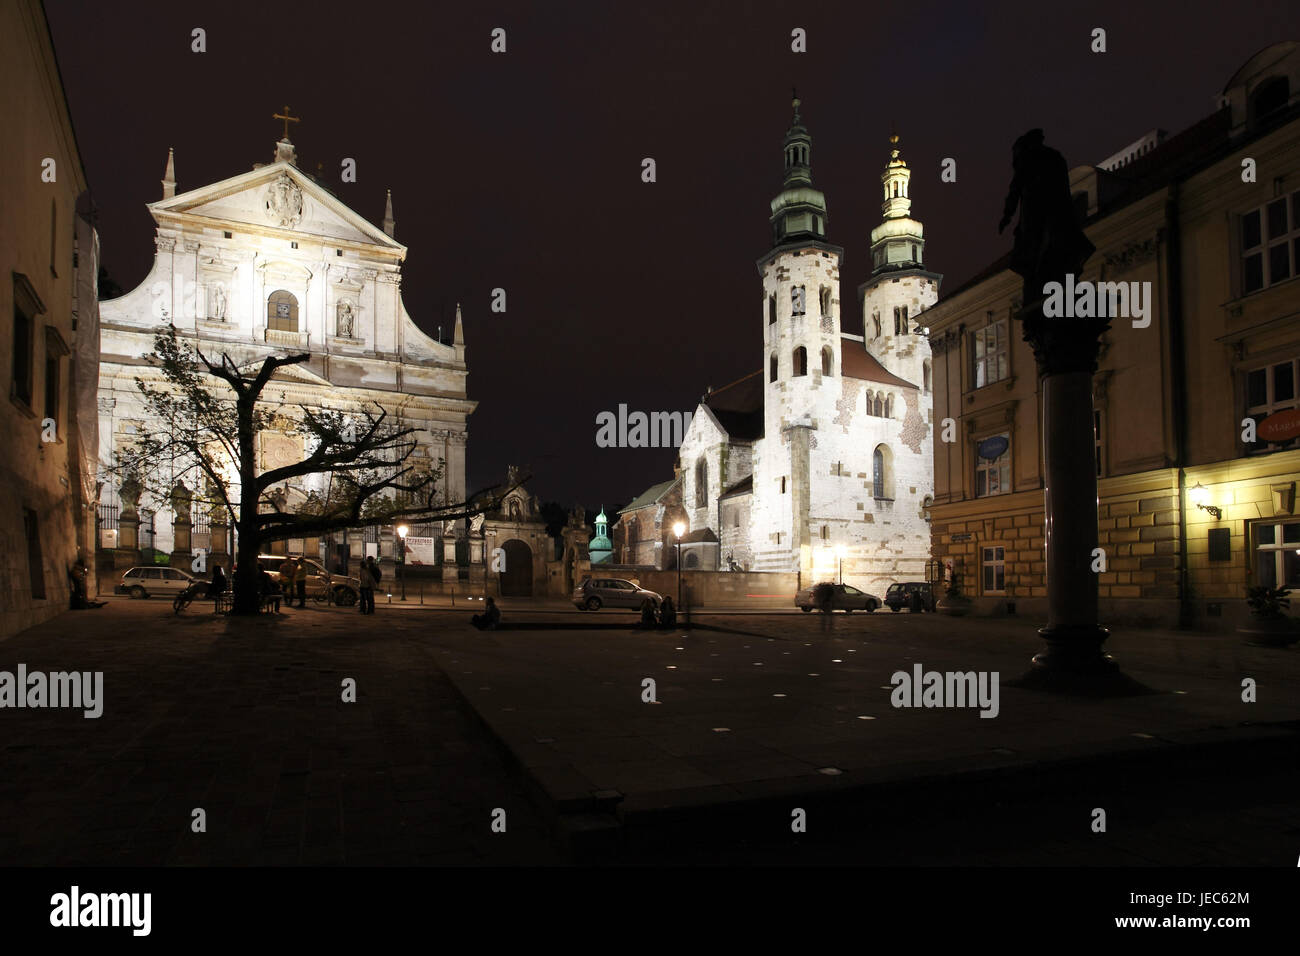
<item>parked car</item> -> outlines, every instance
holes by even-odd
[[[823,582],[832,589],[832,610],[841,610],[850,613],[855,610],[863,610],[870,613],[882,605],[880,598],[851,586],[829,582]],[[819,608],[816,590],[823,585],[817,585],[797,592],[794,601],[795,605],[807,613]]]
[[[649,597],[657,611],[663,597],[658,593],[641,588],[635,582],[623,579],[609,578],[584,578],[575,588],[572,595],[572,602],[580,609],[593,611],[605,607],[639,610],[644,600]]]
[[[119,582],[114,589],[114,593],[128,595],[133,598],[143,599],[155,595],[173,598],[191,585],[196,579],[188,573],[173,568],[157,566],[153,567],[140,566],[131,568],[124,572]]]
[[[884,601],[891,611],[896,613],[901,610],[912,606],[912,594],[919,594],[921,611],[934,612],[936,608],[936,598],[929,583],[923,582],[904,582],[892,584],[887,590]]]
[[[329,590],[333,592],[333,603],[344,606],[351,606],[357,603],[360,593],[360,582],[358,578],[337,574],[331,574],[315,560],[304,558],[308,572],[306,587],[307,595],[315,600],[324,600]],[[288,556],[263,554],[258,556],[259,566],[278,579],[279,569]]]

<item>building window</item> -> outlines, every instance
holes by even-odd
[[[822,360],[822,374],[825,376],[831,376],[833,373],[833,350],[828,346],[822,348],[821,354]]]
[[[894,334],[897,336],[908,334],[908,313],[907,306],[896,306],[894,309]]]
[[[228,231],[223,231],[223,238],[228,239],[234,238],[232,232]]]
[[[1242,280],[1243,294],[1249,294],[1291,278],[1296,274],[1297,261],[1300,257],[1300,190],[1287,196],[1275,199],[1241,216]]]
[[[999,435],[990,436],[976,445],[975,486],[975,497],[983,497],[1007,493],[1011,491],[1010,478],[1010,457],[1009,434],[1003,433]],[[978,450],[983,441],[1001,437],[1008,442],[1007,446],[995,459],[985,459]]]
[[[827,525],[822,525],[820,529],[820,536],[821,540],[826,541],[829,539],[829,530]]]
[[[1255,528],[1256,546],[1256,583],[1263,586],[1300,588],[1300,522],[1293,521],[1288,523],[1257,524]]]
[[[878,338],[882,335],[881,318],[878,310],[873,312],[872,317],[874,329],[874,337]]]
[[[1005,556],[1004,547],[1000,546],[982,548],[981,567],[982,565],[983,590],[984,594],[1002,594],[1005,589]]]
[[[1285,108],[1289,100],[1289,79],[1284,76],[1276,76],[1259,83],[1248,99],[1247,114],[1248,122],[1252,129],[1275,112]]]
[[[787,480],[785,476],[780,477],[780,491],[781,495],[786,493],[786,484]]]
[[[769,296],[768,301],[768,318],[769,324],[774,324],[777,320],[777,300],[775,294]]]
[[[792,316],[801,316],[805,314],[805,286],[792,286],[791,290],[792,312]]]
[[[890,500],[894,499],[893,484],[892,453],[886,445],[881,444],[877,446],[873,453],[873,497],[877,499]]]
[[[695,507],[706,507],[708,502],[708,474],[707,461],[702,457],[697,461],[695,471]]]
[[[298,249],[298,243],[295,241],[291,241],[290,244],[291,249]]]
[[[813,215],[813,231],[817,234],[821,234],[821,221],[819,215]]]
[[[296,299],[290,292],[280,290],[272,293],[268,300],[268,328],[278,331],[298,332],[298,304]]]
[[[928,360],[923,363],[923,393],[928,394],[931,389],[931,364]]]
[[[826,286],[822,286],[819,291],[820,316],[831,316],[831,289]]]
[[[34,600],[43,600],[46,596],[42,552],[37,511],[23,508],[24,533],[26,538],[31,593]]]
[[[1246,373],[1246,416],[1254,420],[1256,424],[1276,412],[1298,407],[1297,392],[1297,382],[1300,378],[1300,360],[1291,359],[1251,370]],[[1293,438],[1284,443],[1270,443],[1261,439],[1246,445],[1248,452],[1267,452],[1300,446],[1300,438]]]
[[[807,349],[801,346],[794,350],[792,358],[792,362],[793,368],[792,375],[798,377],[807,375]]]
[[[1005,379],[1009,373],[1007,327],[1005,319],[1001,319],[972,334],[973,374],[974,388],[980,388]]]
[[[914,243],[911,246],[911,255],[912,261],[916,262],[919,261],[918,254],[918,245]]]
[[[26,276],[19,273],[13,273],[13,322],[10,395],[13,400],[29,408],[32,407],[35,324],[35,317],[46,310]]]
[[[336,249],[336,257],[342,257],[343,255],[343,250],[341,249]]]
[[[778,377],[778,361],[777,357],[774,353],[770,358],[769,365],[769,382],[776,382]]]

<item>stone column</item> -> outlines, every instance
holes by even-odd
[[[173,514],[173,549],[170,556],[170,566],[187,571],[192,569],[191,531],[192,527],[191,512],[192,494],[182,481],[178,481],[171,493],[171,502]]]
[[[1019,205],[1020,213],[1010,267],[1023,277],[1022,306],[1018,312],[1024,338],[1033,348],[1040,380],[1044,450],[1046,566],[1049,624],[1038,631],[1047,648],[1036,656],[1025,684],[1046,688],[1090,692],[1118,690],[1122,680],[1112,658],[1101,649],[1109,632],[1098,624],[1098,581],[1092,566],[1097,545],[1097,487],[1093,430],[1092,377],[1096,370],[1101,335],[1110,327],[1108,318],[1077,317],[1069,293],[1081,277],[1083,266],[1095,249],[1079,225],[1069,191],[1068,168],[1062,154],[1045,146],[1041,130],[1034,130],[1019,139],[1013,149],[1015,176],[1005,204],[1001,230]]]
[[[456,539],[454,523],[448,522],[444,529],[442,540],[443,553],[442,574],[445,591],[456,585],[459,579],[456,558]]]
[[[228,525],[225,508],[213,509],[210,515],[210,564],[219,565],[228,571],[232,565],[228,551]]]
[[[118,545],[115,555],[115,567],[129,567],[139,564],[141,557],[138,534],[139,520],[137,509],[142,487],[135,475],[128,474],[121,483],[119,493],[121,504],[121,510],[119,516],[119,528]]]

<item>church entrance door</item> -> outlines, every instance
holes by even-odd
[[[533,571],[532,551],[528,544],[518,539],[512,539],[504,543],[505,570],[499,573],[500,594],[504,597],[532,597]]]

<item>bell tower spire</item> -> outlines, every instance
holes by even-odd
[[[773,232],[773,247],[779,247],[789,242],[807,239],[824,239],[827,214],[825,195],[812,186],[811,165],[811,136],[803,123],[800,111],[802,101],[795,95],[792,100],[793,118],[783,141],[784,170],[782,191],[771,203],[770,221]]]
[[[911,217],[910,169],[900,154],[899,136],[895,133],[890,136],[890,157],[881,178],[883,193],[882,211],[883,221],[871,232],[872,276],[887,271],[922,268],[925,239],[922,224]]]

